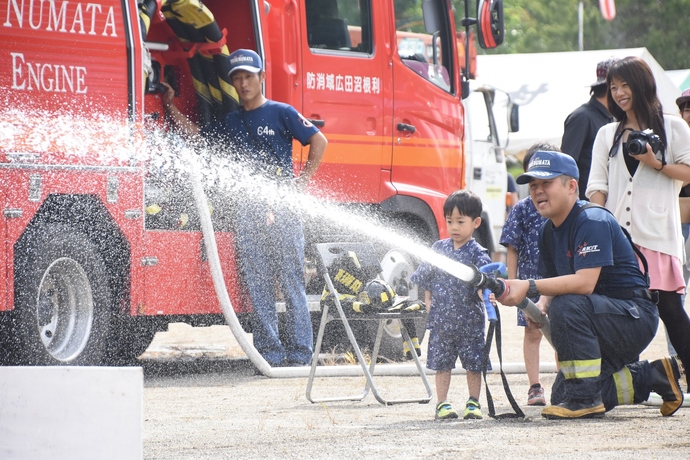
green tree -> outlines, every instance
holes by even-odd
[[[583,38],[585,50],[646,47],[664,69],[690,68],[690,34],[688,30],[688,19],[690,15],[690,0],[660,0],[641,2],[637,0],[616,0],[617,17],[611,22],[604,20],[600,13],[597,0],[583,0]],[[504,0],[504,13],[506,34],[504,43],[495,50],[480,50],[479,53],[494,54],[574,51],[578,49],[578,0]],[[464,15],[464,4],[462,0],[453,0],[457,25]],[[476,16],[476,0],[469,0],[470,16]]]
[[[616,0],[617,17],[611,22],[607,22],[598,14],[589,25],[592,31],[588,34],[585,27],[585,49],[627,48],[640,47],[646,47],[664,69],[669,70],[673,69],[690,68],[690,33],[688,33],[688,20],[690,16],[690,0],[660,0],[645,2],[640,2],[636,0]]]

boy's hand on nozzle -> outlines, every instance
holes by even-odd
[[[496,304],[494,294],[488,289],[484,289],[483,294],[483,299],[485,306],[488,321],[493,322],[497,321],[497,316],[495,308]]]
[[[503,280],[495,278],[492,272],[498,267],[494,264],[488,264],[480,268],[473,265],[468,265],[473,271],[473,278],[468,282],[475,287],[483,289],[488,289],[498,296],[498,300],[502,302],[502,297],[506,290],[506,286]],[[477,294],[482,298],[482,291]]]

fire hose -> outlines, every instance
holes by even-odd
[[[499,276],[505,277],[506,273],[505,264],[500,263],[492,263],[478,269],[475,267],[467,267],[472,269],[473,274],[472,278],[462,278],[457,275],[459,279],[463,280],[476,287],[484,290],[485,304],[490,321],[491,315],[490,310],[493,309],[493,305],[487,301],[486,295],[488,291],[492,292],[500,302],[501,297],[508,293],[509,287]],[[516,305],[531,321],[540,325],[540,330],[551,345],[551,338],[550,322],[547,316],[543,315],[541,309],[528,298]],[[491,272],[494,276],[488,276]]]

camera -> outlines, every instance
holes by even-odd
[[[650,128],[643,131],[631,131],[625,144],[625,147],[629,155],[635,155],[644,154],[646,151],[646,146],[648,143],[651,147],[653,152],[656,153],[660,150],[661,144],[661,140],[659,136],[655,134]]]

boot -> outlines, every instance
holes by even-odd
[[[675,356],[654,361],[649,363],[651,370],[651,380],[650,384],[652,391],[656,392],[663,400],[660,410],[662,416],[669,416],[675,413],[683,404],[684,396],[679,384],[680,374],[681,376],[679,365]]]
[[[606,410],[601,398],[600,397],[584,400],[576,399],[568,399],[564,402],[557,405],[552,405],[545,408],[541,413],[544,418],[551,419],[567,419],[590,418],[599,418],[604,417]]]

